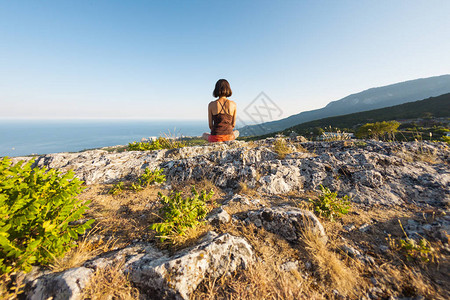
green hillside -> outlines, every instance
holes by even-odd
[[[427,99],[379,109],[320,119],[300,124],[275,133],[259,136],[257,139],[272,136],[282,133],[286,135],[293,131],[302,134],[308,133],[318,128],[325,128],[330,127],[344,129],[352,131],[356,129],[363,124],[383,121],[396,120],[427,118],[443,118],[450,117],[450,93],[439,96],[427,98]]]

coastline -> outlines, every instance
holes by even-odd
[[[32,155],[40,155],[64,152],[75,152],[106,147],[111,147],[115,145],[125,145],[134,141],[139,141],[143,138],[162,136],[199,136],[206,130],[207,122],[202,120],[188,120],[184,121],[166,120],[0,120],[0,157],[7,156],[12,157]]]

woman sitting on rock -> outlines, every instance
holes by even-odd
[[[232,91],[227,80],[223,79],[219,79],[216,84],[213,92],[213,96],[218,99],[209,103],[208,108],[208,112],[209,128],[211,129],[211,133],[204,133],[202,138],[210,142],[220,142],[233,140],[239,136],[239,131],[235,130],[233,131],[236,121],[236,103],[226,98],[232,96]]]

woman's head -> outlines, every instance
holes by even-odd
[[[213,96],[216,97],[229,97],[232,95],[232,91],[230,87],[230,85],[228,81],[224,79],[221,79],[216,82],[215,88],[213,92]]]

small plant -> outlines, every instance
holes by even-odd
[[[111,189],[110,189],[108,193],[112,195],[116,195],[121,193],[124,189],[124,184],[123,182],[119,182],[119,183],[114,184]]]
[[[156,169],[152,171],[151,170],[147,168],[138,180],[139,184],[142,186],[147,186],[154,183],[158,184],[162,183],[166,181],[166,178],[164,174],[162,174],[164,170],[165,169]]]
[[[199,195],[194,186],[191,190],[192,196],[184,198],[180,192],[172,191],[168,196],[158,193],[160,201],[163,206],[160,211],[163,222],[152,224],[151,229],[156,231],[159,235],[160,240],[163,241],[174,236],[183,235],[188,228],[192,228],[202,223],[203,220],[214,205],[208,205],[208,202],[214,194],[212,190],[208,193],[203,189]]]
[[[166,177],[163,173],[164,169],[157,169],[153,170],[153,171],[147,168],[146,168],[143,174],[138,178],[137,182],[132,184],[130,188],[134,191],[139,191],[148,186],[155,183],[158,184],[162,183],[166,181]]]
[[[347,214],[350,208],[350,203],[348,195],[343,196],[345,197],[339,198],[337,196],[337,192],[331,192],[329,188],[319,185],[322,193],[317,199],[313,200],[309,199],[313,206],[315,214],[321,217],[324,217],[332,221],[344,214]]]
[[[74,240],[78,239],[78,234],[84,234],[94,220],[89,220],[83,224],[73,225],[71,223],[80,219],[88,208],[87,204],[75,198],[83,189],[81,181],[74,177],[73,171],[63,174],[53,169],[41,168],[32,168],[33,160],[25,164],[21,161],[14,165],[6,156],[0,162],[0,273],[8,273],[16,271],[30,271],[32,265],[38,264],[47,265],[52,262],[55,258],[60,257],[75,245]]]
[[[409,238],[404,229],[399,219],[400,226],[405,236],[405,239],[392,239],[389,235],[388,240],[391,249],[403,252],[406,257],[407,261],[415,260],[419,260],[424,263],[427,263],[435,260],[435,250],[431,246],[430,242],[423,237],[417,242],[413,239]]]
[[[288,153],[289,154],[293,152],[293,151],[287,144],[286,140],[282,138],[277,138],[273,145],[274,149],[274,151],[279,155],[277,156],[281,159],[284,159]]]

